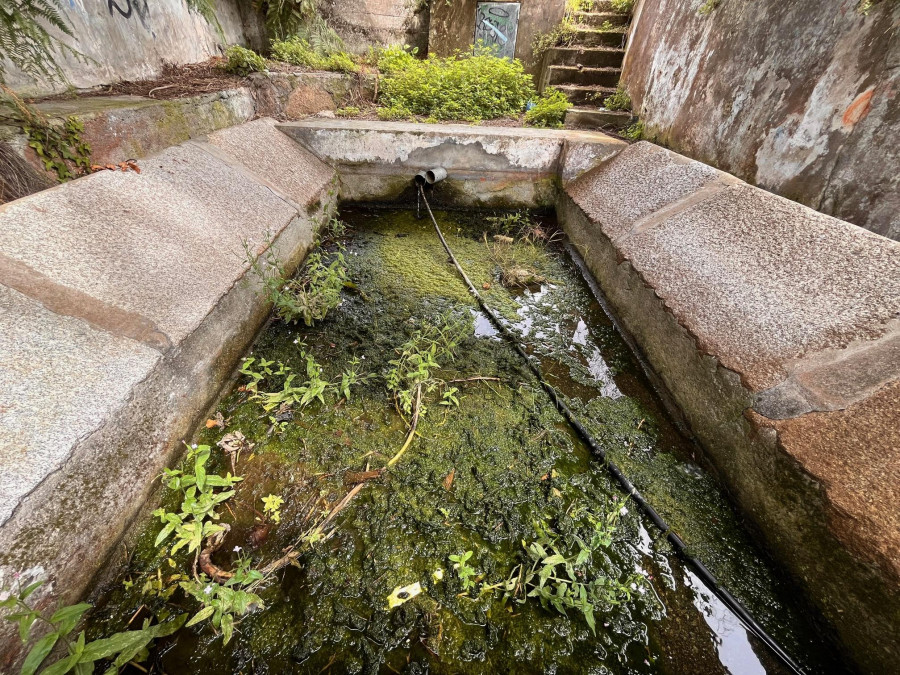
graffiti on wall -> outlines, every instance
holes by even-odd
[[[478,2],[476,9],[476,23],[474,41],[482,41],[485,45],[497,47],[498,55],[513,58],[515,54],[515,49],[520,3],[514,2]]]
[[[137,16],[141,24],[145,30],[150,30],[150,17],[149,8],[147,0],[108,0],[108,8],[110,16],[113,16],[115,10],[119,14],[126,19],[130,19],[133,15]]]

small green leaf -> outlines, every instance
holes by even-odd
[[[202,609],[196,614],[187,622],[185,626],[189,627],[197,624],[212,616],[216,609],[212,606],[207,606]]]
[[[223,635],[223,645],[226,645],[232,639],[234,624],[233,614],[224,614],[221,619],[221,625],[220,625]]]
[[[59,634],[54,632],[45,636],[38,640],[28,654],[22,665],[21,675],[33,675],[55,645],[59,638]]]

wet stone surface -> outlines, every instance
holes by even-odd
[[[672,554],[667,545],[631,505],[625,505],[601,466],[572,434],[513,350],[500,340],[456,276],[429,223],[409,211],[359,210],[344,211],[349,230],[343,246],[353,284],[334,313],[312,329],[273,321],[249,354],[306,372],[302,344],[333,381],[357,358],[359,372],[372,376],[344,401],[335,397],[273,418],[247,390],[245,376],[217,408],[225,425],[205,428],[194,442],[215,446],[226,433],[241,432],[255,445],[236,458],[235,473],[244,477],[221,517],[232,528],[212,561],[222,569],[233,569],[239,548],[258,568],[275,559],[305,531],[310,512],[341,501],[362,472],[383,468],[404,443],[407,427],[386,390],[384,377],[399,348],[418,327],[448,313],[472,322],[454,360],[443,359],[438,376],[458,389],[459,406],[442,406],[440,390],[427,395],[415,439],[397,464],[364,485],[337,516],[332,536],[305,549],[295,565],[279,571],[259,592],[266,606],[242,617],[228,646],[206,621],[158,644],[147,663],[156,672],[251,673],[780,673],[784,671]],[[814,672],[834,672],[836,659],[787,585],[754,546],[716,482],[700,467],[694,446],[676,431],[634,360],[558,243],[520,251],[546,281],[529,289],[506,290],[481,235],[488,227],[484,213],[437,213],[437,217],[460,262],[488,300],[521,333],[524,342],[606,450],[712,570],[776,638]],[[525,547],[549,527],[566,557],[577,553],[576,537],[588,538],[590,517],[616,524],[610,545],[596,548],[583,567],[583,576],[622,584],[629,592],[595,608],[596,634],[578,609],[564,615],[534,598],[504,601],[503,583],[521,563],[531,565]],[[199,606],[178,589],[166,599],[140,590],[153,580],[191,571],[191,556],[154,547],[160,524],[154,520],[143,526],[128,566],[102,598],[90,629],[94,634],[121,629],[136,612],[196,612]],[[280,523],[262,524],[263,497],[272,494],[283,497]],[[469,551],[475,586],[469,590],[450,558]],[[214,447],[210,469],[224,475],[231,461]],[[261,382],[260,391],[279,391],[285,377],[271,375]],[[164,490],[161,505],[175,510],[180,499]],[[403,603],[388,610],[391,593]]]

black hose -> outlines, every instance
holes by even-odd
[[[458,262],[446,241],[431,210],[422,186],[419,186],[419,192],[441,242],[449,257],[480,307],[487,315],[492,323],[524,360],[558,410],[582,440],[603,463],[607,470],[627,494],[665,536],[681,559],[689,565],[708,589],[728,607],[748,630],[767,646],[797,675],[804,675],[804,671],[780,645],[756,622],[748,611],[731,593],[721,586],[707,567],[698,559],[690,554],[684,541],[672,530],[661,516],[646,500],[620,469],[614,464],[556,391],[545,379],[537,363],[524,351],[517,336],[507,327],[484,301]]]

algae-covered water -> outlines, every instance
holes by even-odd
[[[277,363],[305,375],[309,353],[333,382],[349,367],[369,379],[351,388],[349,400],[336,394],[303,408],[264,410],[243,375],[193,442],[213,447],[209,470],[223,475],[231,470],[244,479],[219,513],[231,529],[211,559],[220,569],[233,569],[239,555],[259,569],[282,555],[360,484],[330,524],[329,536],[297,546],[297,562],[274,573],[257,591],[265,605],[239,617],[230,643],[205,620],[158,643],[143,666],[154,672],[179,673],[782,673],[783,668],[673,555],[665,541],[622,497],[601,466],[571,432],[519,358],[478,311],[429,225],[410,211],[356,209],[341,214],[349,227],[342,243],[352,282],[329,317],[311,328],[272,321],[248,356],[273,362],[258,391],[280,391],[285,379]],[[444,213],[436,215],[460,262],[489,303],[506,317],[596,438],[702,560],[776,638],[813,672],[835,672],[836,658],[786,584],[752,542],[716,482],[693,459],[697,450],[672,424],[626,346],[559,244],[515,245],[543,280],[521,289],[505,289],[481,233],[489,229],[483,213]],[[193,556],[153,545],[161,526],[155,518],[144,525],[126,568],[100,601],[89,629],[94,635],[122,629],[136,617],[198,612],[199,604],[177,588],[177,574],[192,575]],[[409,421],[386,390],[385,376],[409,336],[444,317],[470,324],[453,360],[440,358],[439,385],[423,399],[426,407],[407,452],[383,474],[360,483],[362,472],[383,468],[405,442]],[[594,606],[595,632],[579,609],[560,611],[520,592],[505,600],[506,581],[520,564],[532,565],[525,547],[548,536],[571,562],[598,522],[612,540],[592,549],[568,584],[594,582],[613,591]],[[248,440],[239,457],[228,456],[216,444],[239,430]],[[264,514],[264,496],[281,496],[280,522]],[[470,552],[471,588],[450,557]],[[163,491],[162,506],[177,511],[180,496]],[[388,598],[406,593],[405,601],[389,610]],[[458,404],[442,396],[452,387]]]

